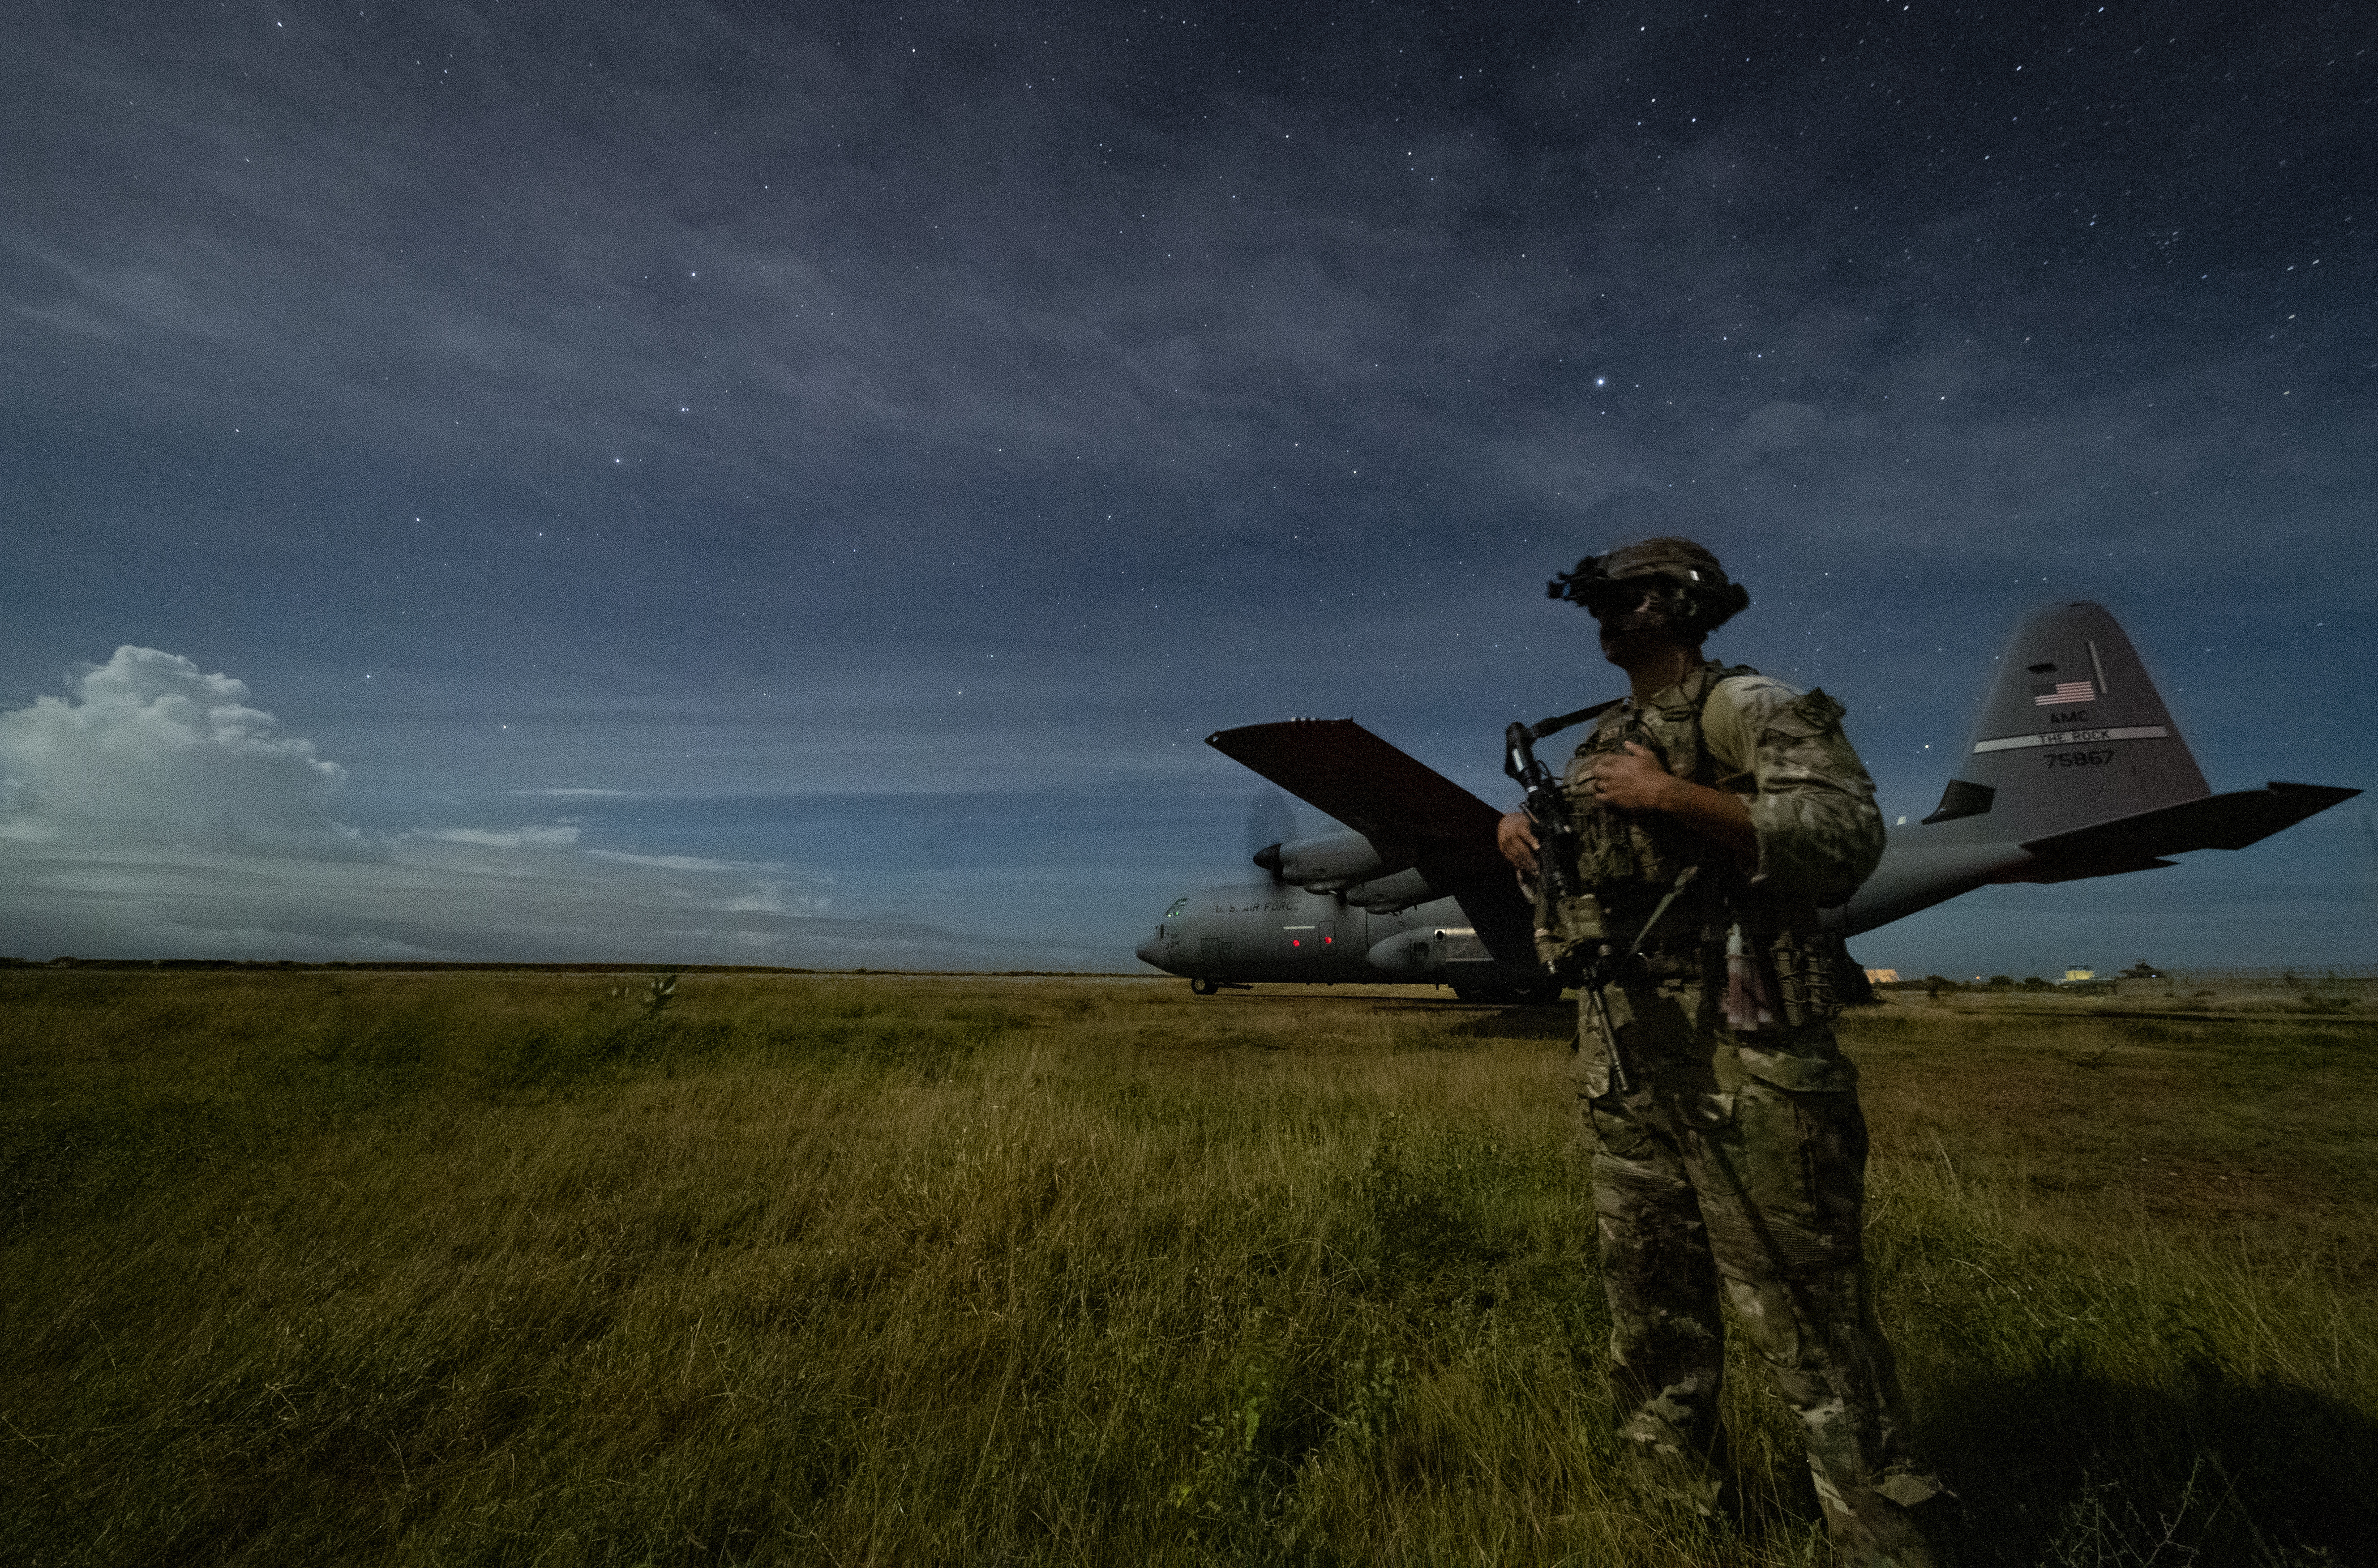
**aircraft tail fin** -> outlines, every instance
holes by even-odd
[[[2170,864],[2161,857],[2195,849],[2243,847],[2360,792],[2337,787],[2273,783],[2264,789],[2214,795],[2125,632],[2103,606],[2086,602],[2048,606],[2029,616],[2011,638],[1959,768],[1927,825],[1985,818],[1966,831],[2020,844],[2031,859],[1989,880],[2058,881]]]
[[[1992,837],[2026,841],[2204,798],[2211,791],[2130,640],[2109,613],[2094,603],[2051,605],[2030,616],[2009,640],[1958,771],[1928,824],[1988,814]]]

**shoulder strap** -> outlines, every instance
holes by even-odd
[[[1596,717],[1624,701],[1625,698],[1615,698],[1567,713],[1551,716],[1527,726],[1531,739],[1540,739],[1578,724]],[[1701,736],[1702,713],[1721,681],[1736,676],[1760,674],[1756,668],[1748,665],[1721,666],[1712,662],[1703,667],[1714,676],[1705,687],[1700,702],[1695,712],[1696,748],[1705,752]]]
[[[1705,725],[1706,712],[1719,688],[1725,680],[1745,676],[1755,676],[1760,673],[1754,667],[1747,665],[1723,666],[1712,661],[1705,667],[1709,676],[1699,701],[1694,709],[1693,739],[1697,762],[1695,783],[1709,784],[1716,777],[1706,739]]]
[[[1528,727],[1531,739],[1540,739],[1581,722],[1597,716],[1622,702],[1624,698],[1614,699],[1567,713],[1545,718]]]

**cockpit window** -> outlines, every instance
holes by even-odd
[[[1173,904],[1166,911],[1164,917],[1168,919],[1179,916],[1184,909],[1189,901],[1188,897],[1183,897],[1175,901]]]

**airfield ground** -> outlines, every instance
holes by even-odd
[[[1190,994],[1179,981],[687,975],[657,1011],[639,974],[0,971],[0,1562],[28,1562],[1814,1563],[1814,1503],[1788,1421],[1745,1365],[1729,1389],[1741,1516],[1711,1528],[1647,1512],[1611,1477],[1589,1210],[1556,1077],[1569,1026],[1559,1012],[1458,1006],[1428,987]],[[2092,997],[1902,994],[1844,1020],[1876,1135],[1869,1245],[1925,1445],[1962,1495],[1964,1564],[2371,1563],[2377,1536],[2378,1194],[2378,999],[2335,986]]]

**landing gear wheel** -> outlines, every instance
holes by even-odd
[[[1219,982],[1202,978],[1193,978],[1190,982],[1190,988],[1193,994],[1198,996],[1211,996],[1217,993],[1220,987]]]

